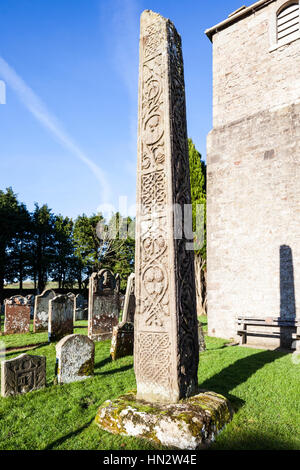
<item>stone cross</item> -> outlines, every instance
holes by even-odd
[[[5,300],[5,323],[4,330],[5,334],[29,333],[30,329],[30,314],[31,308],[30,301],[25,297],[19,296],[17,295]]]
[[[42,294],[35,297],[34,314],[34,333],[45,331],[48,331],[49,307],[49,301],[56,296],[55,292],[52,290],[45,290]]]
[[[134,357],[135,371],[137,382],[137,398],[150,402],[175,403],[181,399],[193,395],[197,390],[197,373],[199,357],[195,286],[194,259],[193,251],[187,250],[187,239],[178,237],[174,227],[173,204],[183,212],[184,205],[191,203],[183,63],[180,37],[172,23],[158,14],[145,10],[141,16],[139,86],[138,145],[136,242],[135,285],[136,300]]]
[[[124,305],[123,309],[122,322],[134,322],[135,306],[135,275],[133,272],[128,278],[125,298]]]

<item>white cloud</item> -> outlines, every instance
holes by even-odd
[[[58,142],[86,165],[88,166],[95,176],[100,184],[101,188],[101,194],[102,202],[104,203],[109,201],[111,195],[110,186],[107,178],[103,170],[96,165],[93,161],[89,159],[72,138],[67,133],[54,115],[50,113],[45,105],[42,101],[8,63],[0,56],[0,76],[15,92],[24,105],[33,115],[41,125],[49,131]]]

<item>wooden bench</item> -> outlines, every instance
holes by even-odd
[[[291,339],[296,341],[296,350],[300,350],[300,319],[296,318],[293,320],[282,319],[277,317],[271,317],[265,318],[251,317],[237,316],[237,334],[241,337],[240,344],[247,344],[247,335],[267,337],[271,337],[280,339],[281,335],[282,328],[293,328],[297,331],[291,335]],[[247,326],[268,327],[268,331],[256,330],[248,330]],[[270,331],[271,327],[273,329]]]

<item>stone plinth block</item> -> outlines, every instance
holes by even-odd
[[[49,301],[56,296],[55,292],[52,290],[45,290],[42,294],[35,297],[34,314],[34,332],[40,332],[48,330],[49,308]]]
[[[112,401],[108,400],[99,408],[95,421],[99,427],[111,433],[132,436],[147,439],[157,444],[174,448],[192,450],[204,448],[214,441],[216,436],[232,418],[232,412],[228,401],[222,396],[215,393],[203,391],[199,394],[174,404],[155,404],[136,399],[135,393],[131,392]]]
[[[1,364],[1,395],[4,397],[26,393],[44,387],[46,384],[46,358],[43,356],[33,356],[25,354],[22,354],[13,359],[4,361]]]
[[[123,322],[118,325],[114,327],[113,332],[110,353],[113,360],[115,360],[129,355],[133,355],[134,333],[134,324],[129,322]]]
[[[58,341],[65,336],[73,333],[73,327],[74,305],[74,299],[67,295],[60,295],[52,299],[49,303],[49,318],[48,337],[50,342]]]
[[[94,374],[94,363],[95,347],[93,341],[84,335],[74,334],[73,335],[69,335],[60,340],[56,346],[57,375],[58,383],[69,383],[84,380],[90,377]]]
[[[14,296],[5,301],[5,324],[4,328],[5,334],[29,333],[30,329],[30,315],[31,307],[29,301],[26,297],[18,296]]]

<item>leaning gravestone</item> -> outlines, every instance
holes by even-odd
[[[49,305],[49,315],[48,338],[49,342],[58,341],[65,336],[73,333],[73,326],[74,304],[74,300],[71,296],[65,295],[59,295],[50,300]]]
[[[89,287],[88,326],[88,334],[89,338],[95,341],[100,341],[111,338],[113,327],[117,325],[118,323],[120,308],[120,304],[118,286],[115,278],[112,272],[106,269],[103,269],[97,273],[93,273],[90,278]]]
[[[35,297],[34,318],[34,333],[48,331],[49,307],[49,301],[56,296],[55,292],[52,290],[45,290],[42,294]]]
[[[196,449],[210,443],[232,416],[226,399],[211,393],[199,393],[197,376],[199,353],[194,268],[194,253],[187,248],[188,239],[178,236],[178,228],[175,224],[171,208],[176,204],[178,220],[179,208],[184,213],[185,206],[191,203],[183,66],[180,38],[172,22],[146,9],[141,17],[139,97],[138,152],[135,281],[136,308],[134,328],[134,363],[137,386],[137,395],[131,393],[112,401],[105,402],[98,411],[96,421],[101,428],[111,432],[147,438],[157,443],[182,449]]]
[[[123,309],[122,322],[129,322],[133,323],[134,321],[135,307],[135,275],[133,272],[128,278],[126,292],[124,304]]]
[[[5,319],[4,330],[5,334],[28,333],[30,330],[30,313],[31,307],[28,298],[16,295],[6,300],[5,305]]]
[[[112,340],[111,345],[110,353],[113,361],[123,357],[133,354],[134,334],[134,324],[130,322],[123,322],[113,328]]]
[[[87,336],[83,335],[73,334],[74,335],[69,335],[60,340],[56,346],[56,352],[57,374],[58,383],[69,383],[84,380],[90,377],[94,374],[94,362],[95,346],[92,340],[90,340]]]
[[[42,356],[35,356],[24,354],[22,354],[15,358],[1,362],[1,395],[4,397],[26,393],[44,387],[46,384],[46,357]]]

